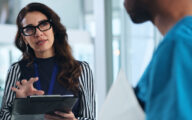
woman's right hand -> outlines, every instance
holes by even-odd
[[[36,95],[43,95],[44,93],[44,91],[35,89],[33,86],[33,83],[37,81],[38,81],[38,77],[34,78],[30,78],[28,82],[26,79],[25,79],[21,81],[21,83],[18,81],[17,80],[16,85],[18,88],[13,87],[11,88],[15,93],[16,91],[16,98],[26,98],[27,96]]]

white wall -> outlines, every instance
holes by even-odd
[[[40,2],[44,4],[45,4],[53,9],[61,18],[61,22],[65,25],[66,25],[67,28],[71,28],[76,29],[80,27],[80,23],[82,22],[82,13],[81,6],[80,4],[81,0],[20,0],[20,8],[22,8],[29,3],[34,2]]]

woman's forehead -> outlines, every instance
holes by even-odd
[[[32,12],[30,12],[26,14],[26,15],[23,19],[21,23],[22,23],[23,27],[24,26],[31,24],[31,25],[35,25],[35,26],[39,24],[39,22],[43,20],[47,20],[47,18],[43,13],[36,11]]]

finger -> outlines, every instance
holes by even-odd
[[[38,81],[38,77],[33,77],[35,78],[30,78],[29,83],[33,84],[34,82]]]
[[[17,93],[17,92],[20,90],[14,87],[12,87],[11,90]]]
[[[19,88],[23,87],[22,86],[18,80],[16,83],[16,86]]]
[[[21,81],[22,85],[25,85],[27,82],[27,80],[25,79]]]
[[[56,116],[45,114],[45,116],[43,116],[47,119],[45,120],[67,120],[67,119]]]
[[[55,111],[55,115],[56,114],[63,117],[70,119],[74,118],[74,114],[72,112],[68,113],[58,112],[60,111]]]
[[[50,116],[45,114],[44,117],[45,120],[51,120]],[[52,120],[53,120],[53,119],[52,118]]]
[[[42,90],[37,90],[33,92],[33,94],[40,95],[44,95],[45,92]]]
[[[73,114],[73,112],[71,111],[67,112],[70,114]]]

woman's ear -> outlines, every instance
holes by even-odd
[[[23,40],[27,46],[29,44],[27,40],[26,41],[25,36],[21,35]]]

